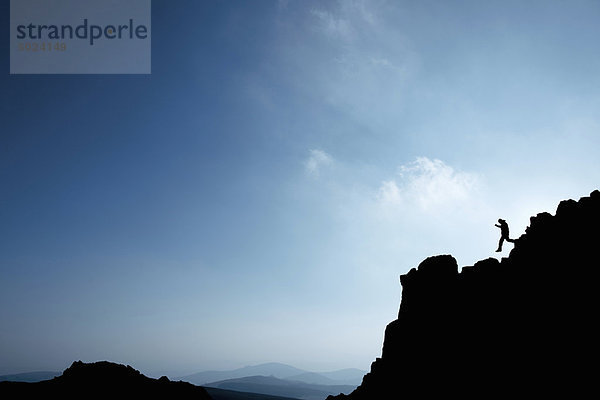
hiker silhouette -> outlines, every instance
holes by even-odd
[[[499,224],[495,224],[495,226],[501,229],[501,237],[499,241],[498,250],[497,248],[496,252],[501,252],[503,243],[505,240],[508,242],[514,243],[514,240],[509,238],[509,229],[508,225],[505,220],[501,219],[497,219]]]

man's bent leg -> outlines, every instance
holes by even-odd
[[[500,252],[502,251],[502,247],[504,239],[504,237],[501,237],[499,241],[498,250],[497,248],[496,252]]]

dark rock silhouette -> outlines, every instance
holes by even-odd
[[[204,388],[185,382],[173,382],[164,376],[158,379],[153,379],[145,376],[131,367],[104,361],[93,363],[84,363],[80,361],[76,361],[59,376],[50,380],[35,383],[15,382],[0,382],[0,397],[5,398],[89,398],[132,399],[154,398],[169,399],[173,398],[186,399],[209,400],[211,398]]]
[[[327,399],[352,399],[426,398],[437,396],[464,398],[529,397],[538,398],[549,397],[582,398],[598,392],[596,368],[599,352],[599,330],[597,320],[600,291],[596,277],[600,266],[597,250],[600,243],[600,191],[594,191],[589,197],[561,202],[554,216],[544,212],[532,218],[525,234],[514,241],[515,245],[508,258],[483,260],[459,272],[456,260],[450,255],[430,257],[401,277],[402,295],[398,319],[387,325],[381,358],[376,359],[359,387],[349,395],[331,396]]]

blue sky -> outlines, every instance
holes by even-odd
[[[314,370],[354,367],[366,369],[380,353],[385,325],[396,317],[401,292],[398,277],[430,255],[451,252],[462,266],[493,255],[499,234],[493,225],[500,216],[509,222],[513,236],[522,234],[532,213],[554,210],[560,199],[585,196],[600,183],[600,4],[592,1],[419,1],[190,1],[152,2],[152,75],[9,75],[8,39],[3,40],[0,88],[0,374],[44,369],[61,370],[75,360],[108,360],[130,364],[148,374],[180,374],[276,361]],[[0,6],[3,27],[8,25],[8,1]]]

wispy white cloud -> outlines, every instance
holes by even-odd
[[[304,164],[306,172],[310,175],[314,177],[318,177],[320,173],[323,168],[331,166],[333,163],[333,159],[331,155],[324,151],[319,149],[312,149],[307,159]]]
[[[391,21],[388,14],[394,7],[384,3],[357,0],[321,3],[311,9],[307,24],[302,26],[302,34],[314,40],[310,46],[305,46],[306,42],[289,52],[286,58],[293,66],[310,61],[310,66],[298,72],[294,77],[301,77],[300,91],[309,86],[311,90],[310,95],[332,107],[352,115],[353,118],[368,126],[387,120],[395,120],[402,103],[403,90],[411,77],[415,66],[414,55],[404,36],[398,31],[395,21]]]
[[[438,159],[430,159],[426,157],[419,157],[414,161],[399,167],[397,177],[382,182],[379,189],[378,198],[380,204],[393,207],[404,206],[415,206],[422,211],[428,211],[433,209],[467,201],[478,187],[479,179],[478,174],[462,171],[458,171],[449,165]]]
[[[351,41],[358,38],[360,31],[366,28],[371,29],[378,24],[378,19],[373,9],[374,5],[368,1],[360,0],[342,1],[333,4],[320,4],[325,8],[312,8],[311,13],[315,20],[315,26],[326,35],[333,39],[340,39],[346,41]]]
[[[338,15],[336,15],[328,11],[319,9],[312,9],[311,14],[315,17],[318,22],[318,28],[323,31],[326,35],[347,40],[351,39],[352,31],[350,21]]]

